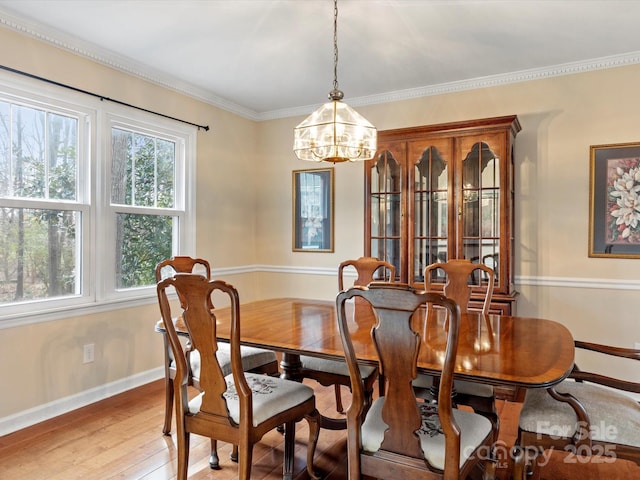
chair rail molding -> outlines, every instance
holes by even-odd
[[[606,289],[617,290],[640,290],[640,281],[636,280],[620,279],[592,278],[568,277],[532,276],[521,276],[515,275],[515,285],[532,286],[557,287],[566,288]]]
[[[528,286],[574,288],[625,290],[640,290],[640,281],[636,280],[622,279],[596,278],[566,277],[522,275],[515,275],[514,280],[515,286]],[[238,267],[213,270],[214,274],[218,272],[228,274],[233,274],[254,272],[271,273],[315,275],[332,276],[337,275],[337,268],[329,267],[325,268],[298,266],[257,265],[237,268]],[[346,272],[349,276],[352,272]]]

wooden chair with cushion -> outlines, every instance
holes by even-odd
[[[175,256],[157,264],[155,270],[156,282],[179,273],[199,273],[209,280],[211,276],[210,263],[204,259],[185,256]],[[251,347],[241,346],[242,359],[245,370],[254,373],[261,373],[271,375],[278,375],[278,361],[276,355],[273,351]],[[167,338],[165,328],[158,329],[163,335],[165,350],[165,419],[163,429],[163,434],[170,435],[174,395],[173,386],[173,380],[176,374],[176,367],[171,348]],[[189,370],[188,383],[199,389],[201,359],[198,351],[190,352],[187,338],[187,353],[189,360]],[[216,354],[225,375],[231,373],[230,348],[228,344],[221,343]],[[218,468],[218,460],[217,453],[213,447],[210,462],[212,468]],[[237,459],[237,448],[233,448],[232,459]]]
[[[436,263],[428,265],[424,271],[425,291],[435,291],[433,280],[439,269],[444,273],[446,280],[443,290],[444,295],[454,300],[459,306],[462,314],[467,313],[472,291],[470,276],[481,274],[480,281],[474,282],[483,285],[477,288],[484,290],[484,301],[482,307],[482,315],[488,315],[494,286],[494,270],[485,265],[473,263],[469,260],[456,259],[443,263]],[[453,386],[455,404],[470,406],[476,412],[489,418],[493,425],[495,439],[497,439],[499,427],[499,419],[495,405],[495,394],[492,386],[469,381],[455,380]],[[430,398],[434,387],[434,378],[427,375],[419,375],[414,384],[416,394],[421,397]],[[486,280],[486,285],[482,280],[482,275]]]
[[[367,287],[355,286],[340,293],[336,300],[338,323],[352,385],[352,402],[346,412],[347,426],[348,478],[352,480],[367,476],[377,478],[430,479],[463,479],[472,473],[480,473],[481,460],[491,458],[492,424],[488,419],[473,412],[455,409],[452,400],[452,389],[460,322],[460,311],[455,302],[439,294],[418,291],[406,284],[394,283],[372,283]],[[412,383],[417,373],[417,363],[421,346],[427,339],[423,338],[421,325],[425,315],[422,306],[426,303],[446,309],[449,315],[447,337],[437,403],[419,402],[413,394]],[[367,411],[365,394],[359,366],[352,344],[352,322],[346,308],[347,300],[361,298],[369,302],[376,316],[376,326],[369,331],[356,333],[369,335],[376,348],[371,350],[378,355],[378,367],[386,379],[386,394],[376,399]],[[495,474],[495,462],[483,462],[485,478],[493,478]]]
[[[344,413],[340,389],[342,385],[350,387],[350,380],[347,368],[344,362],[307,356],[300,356],[302,366],[301,373],[303,377],[312,379],[324,386],[335,386],[336,410],[340,413]],[[338,267],[338,287],[341,292],[344,288],[344,269],[351,266],[355,268],[357,277],[353,285],[367,286],[372,280],[387,280],[391,282],[395,281],[395,267],[388,262],[372,257],[361,257],[354,260],[343,261]],[[377,369],[369,366],[361,366],[361,373],[368,393],[373,394],[373,386],[378,375]],[[381,378],[380,389],[382,395],[384,389],[383,380]]]
[[[313,470],[313,458],[319,431],[319,414],[316,409],[313,389],[300,383],[275,377],[244,372],[240,344],[241,326],[239,296],[236,289],[223,281],[209,280],[201,275],[184,273],[159,281],[157,291],[162,319],[175,361],[176,374],[173,380],[176,400],[176,415],[178,454],[178,480],[187,479],[190,438],[191,433],[239,445],[239,479],[250,479],[253,447],[267,432],[285,424],[283,478],[291,480],[293,473],[296,422],[304,418],[309,422],[309,438],[307,448],[307,472],[311,478],[317,478]],[[216,336],[217,322],[210,300],[215,291],[228,295],[231,310],[230,327],[230,346],[231,374],[225,374],[216,354],[220,346]],[[186,350],[177,334],[173,319],[177,317],[166,294],[169,288],[175,288],[182,304],[179,312],[189,332],[191,346]],[[189,388],[190,368],[188,358],[188,351],[199,351],[201,360],[199,383],[200,393]]]
[[[618,379],[592,372],[583,371],[576,365],[568,379],[549,389],[530,389],[526,393],[520,415],[517,444],[524,447],[567,449],[586,455],[602,455],[631,460],[640,465],[640,403],[628,393],[640,395],[640,383]],[[588,355],[605,355],[610,358],[627,359],[620,362],[640,361],[640,350],[613,347],[600,344],[575,341],[576,348]]]

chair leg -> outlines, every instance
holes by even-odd
[[[344,411],[342,403],[341,394],[341,385],[336,383],[334,386],[335,393],[336,407],[337,412],[342,414]]]
[[[295,421],[290,421],[285,424],[284,443],[283,477],[283,480],[293,480],[293,475],[295,455]]]
[[[239,449],[239,472],[238,476],[239,480],[249,480],[251,475],[252,457],[253,444],[247,442],[246,445],[243,442],[242,448]]]
[[[212,438],[211,441],[211,449],[209,463],[211,469],[215,469],[216,470],[220,469],[219,462],[219,458],[217,452],[217,440]]]
[[[187,480],[188,476],[188,464],[190,444],[190,434],[183,430],[178,432],[178,435],[183,435],[183,442],[178,441],[178,461],[177,480]]]
[[[231,461],[238,463],[238,445],[233,444],[232,451],[230,454],[230,457]]]
[[[174,391],[173,385],[173,381],[167,376],[165,376],[165,417],[163,429],[163,435],[171,435],[171,427],[173,407]]]
[[[314,456],[320,429],[320,415],[318,411],[314,410],[315,411],[305,417],[309,426],[309,435],[307,449],[307,472],[311,480],[320,480],[320,476],[314,471]]]
[[[211,438],[211,450],[209,462],[211,469],[220,470],[219,462],[219,458],[217,452],[217,440]],[[238,445],[233,444],[232,447],[232,451],[230,454],[230,459],[234,462],[238,463]]]
[[[173,380],[172,380],[170,372],[171,354],[166,332],[163,333],[164,353],[165,361],[164,365],[165,369],[165,417],[163,429],[163,433],[166,435],[170,435],[171,431],[171,426],[173,406],[174,392]]]

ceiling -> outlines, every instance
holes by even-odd
[[[301,114],[324,102],[333,85],[333,2],[329,0],[0,0],[0,25],[17,30],[251,118],[264,119]],[[345,92],[345,101],[354,106],[571,73],[640,62],[640,0],[338,0],[339,88]]]

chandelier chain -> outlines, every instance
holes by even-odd
[[[334,0],[334,34],[333,38],[334,44],[334,77],[333,86],[334,90],[339,90],[337,76],[338,54],[337,33],[337,21],[338,13],[337,0]]]

